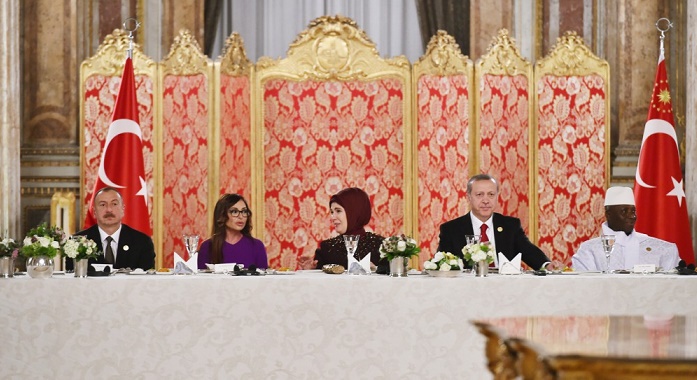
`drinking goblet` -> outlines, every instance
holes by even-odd
[[[614,272],[610,270],[610,257],[612,252],[614,248],[615,240],[615,235],[601,235],[601,240],[606,260],[606,270],[602,273],[611,273]]]
[[[351,256],[354,256],[355,252],[356,252],[360,235],[345,235],[343,236],[345,245],[347,250],[347,254]]]
[[[184,244],[189,256],[188,257],[190,258],[197,252],[198,248],[199,239],[199,235],[195,234],[184,234],[183,236]]]

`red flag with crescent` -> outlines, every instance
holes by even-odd
[[[97,223],[96,219],[92,211],[95,193],[103,187],[114,187],[121,193],[125,207],[123,223],[152,237],[152,230],[148,206],[148,193],[144,167],[142,136],[139,123],[138,108],[132,59],[127,57],[125,64],[118,94],[111,123],[109,127],[103,148],[98,175],[83,228],[87,228]]]
[[[672,106],[663,49],[661,49],[654,86],[640,151],[635,181],[634,191],[637,213],[636,230],[667,241],[675,243],[678,247],[680,258],[691,264],[695,260],[685,196],[683,176],[680,164],[679,149],[672,110]]]

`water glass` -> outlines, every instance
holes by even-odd
[[[610,269],[610,260],[611,254],[614,248],[616,238],[615,235],[601,235],[601,240],[606,260],[606,269],[602,273],[613,273]]]

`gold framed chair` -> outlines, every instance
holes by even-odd
[[[155,225],[162,226],[157,233],[159,243],[156,267],[173,267],[173,253],[176,251],[183,255],[186,251],[181,237],[183,233],[194,233],[207,237],[217,194],[217,184],[214,177],[214,163],[218,158],[213,142],[216,135],[214,128],[214,115],[213,64],[202,52],[196,40],[188,30],[181,30],[172,45],[169,53],[159,65],[158,83],[161,90],[159,94],[161,124],[155,129],[158,148],[156,171],[157,185],[155,195]]]
[[[298,255],[312,255],[319,241],[331,236],[324,210],[328,210],[329,197],[343,188],[353,186],[362,187],[369,195],[373,205],[373,218],[369,228],[380,234],[413,233],[414,207],[413,169],[414,129],[411,119],[411,76],[409,62],[405,57],[386,59],[380,57],[374,44],[353,20],[340,16],[324,16],[311,21],[307,29],[298,35],[283,59],[260,58],[257,63],[254,78],[254,124],[252,138],[254,157],[252,164],[255,229],[266,245],[270,266],[296,268]]]
[[[238,193],[244,195],[251,203],[251,191],[252,176],[251,172],[252,150],[251,142],[252,124],[252,76],[254,68],[253,63],[247,58],[243,40],[238,33],[232,33],[226,41],[224,52],[214,64],[215,89],[217,94],[214,110],[215,125],[214,130],[213,147],[218,159],[214,161],[214,170],[213,177],[217,179],[216,187],[211,191],[222,193]]]
[[[532,171],[533,167],[532,141],[534,141],[533,114],[533,99],[534,93],[532,64],[522,57],[507,29],[501,29],[493,39],[485,55],[479,58],[475,65],[475,82],[477,86],[475,98],[475,114],[476,126],[473,141],[474,151],[475,171],[492,175],[499,181],[499,212],[520,218],[523,227],[529,234],[533,211],[530,206],[532,197],[535,195]]]
[[[462,53],[454,38],[441,30],[430,39],[425,53],[413,66],[412,82],[414,95],[412,105],[416,129],[416,167],[417,205],[418,215],[414,217],[415,238],[420,242],[422,250],[419,257],[418,264],[428,259],[436,252],[438,245],[439,224],[468,212],[466,197],[466,185],[471,171],[472,135],[473,77],[474,67],[472,61]]]
[[[593,54],[580,37],[573,32],[566,32],[556,43],[550,53],[535,64],[535,83],[537,89],[535,99],[535,116],[537,120],[537,132],[534,146],[537,195],[534,199],[533,208],[536,212],[538,246],[549,256],[570,264],[570,258],[581,243],[595,236],[604,218],[604,193],[610,178],[610,79],[609,64]]]

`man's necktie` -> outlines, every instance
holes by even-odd
[[[480,242],[488,242],[489,240],[487,233],[488,225],[484,224],[482,224],[481,227],[480,238]]]
[[[110,236],[109,235],[106,239],[105,255],[105,259],[106,263],[110,264],[114,264],[115,261],[114,256],[113,250],[111,244],[112,240],[114,239]]]

